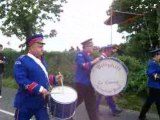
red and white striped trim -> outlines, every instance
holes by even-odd
[[[27,86],[27,89],[30,91],[28,92],[32,92],[32,91],[38,84],[34,82],[33,83]]]

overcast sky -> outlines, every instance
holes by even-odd
[[[124,42],[126,41],[122,39],[122,32],[121,34],[116,32],[117,30],[117,25],[113,25],[112,28],[112,32],[111,30],[111,26],[104,25],[104,21],[110,16],[107,16],[106,12],[111,4],[112,0],[68,0],[68,3],[64,5],[64,11],[61,15],[60,22],[54,23],[47,22],[45,29],[46,32],[50,30],[51,29],[56,29],[58,33],[56,37],[52,38],[49,38],[44,40],[46,44],[44,48],[45,50],[50,51],[64,51],[66,48],[67,50],[72,46],[74,47],[79,46],[80,49],[81,47],[81,42],[89,38],[93,38],[93,41],[94,45],[98,46],[102,46],[106,45],[111,44],[111,40],[113,45],[114,44],[119,44]],[[0,42],[5,46],[3,47],[8,47],[12,48],[16,50],[20,50],[18,47],[18,45],[23,42],[20,42],[16,37],[8,38],[0,34]],[[8,41],[10,41],[10,45],[7,45]],[[112,33],[112,40],[111,38],[111,31]]]

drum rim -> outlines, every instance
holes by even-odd
[[[122,65],[127,74],[128,77],[128,72],[129,72],[128,68],[124,63],[124,62],[117,58],[113,57],[108,57],[102,60],[108,59],[111,59],[115,61],[116,61]]]
[[[69,86],[64,85],[63,87],[66,87],[72,89],[76,94],[76,99],[74,101],[70,102],[65,102],[65,104],[70,104],[77,101],[78,97],[78,95],[76,91],[76,90]],[[51,98],[55,100],[54,101],[60,104],[63,104],[63,102],[60,102],[54,99],[51,95],[50,93]],[[55,87],[51,90],[51,91],[56,88],[61,87],[63,86],[57,86]],[[52,94],[54,94],[53,92]]]

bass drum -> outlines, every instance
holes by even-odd
[[[95,90],[99,93],[106,96],[110,96],[115,95],[122,91],[126,85],[127,83],[128,69],[124,63],[118,59],[117,58],[109,57],[107,58],[102,60],[94,65],[91,71],[90,78],[91,78],[91,82]]]
[[[59,87],[55,87],[51,90],[50,103],[50,111],[53,117],[57,120],[65,120],[70,118],[73,117],[73,116],[75,112],[77,100],[77,92],[72,88],[68,86],[57,86]]]

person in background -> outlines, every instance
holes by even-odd
[[[76,50],[77,52],[81,50],[80,49],[77,45]]]
[[[75,60],[76,66],[76,70],[75,79],[76,77],[75,84],[75,88],[78,94],[78,98],[77,105],[78,106],[84,101],[88,114],[90,120],[98,120],[98,117],[96,113],[96,99],[95,92],[91,84],[90,77],[90,72],[93,65],[97,63],[100,59],[99,57],[92,60],[91,55],[93,52],[93,44],[92,39],[89,39],[81,43],[84,50],[77,52]]]
[[[32,36],[28,38],[27,38],[26,42],[28,49],[27,55],[23,55],[18,58],[15,62],[14,67],[14,77],[19,87],[17,91],[17,93],[15,97],[14,106],[16,108],[15,113],[15,120],[30,120],[34,115],[36,119],[37,120],[49,120],[49,117],[47,111],[47,96],[49,92],[48,90],[50,85],[57,84],[58,81],[59,83],[62,76],[61,74],[55,75],[52,74],[48,76],[47,67],[47,65],[43,57],[43,47],[45,43],[43,43],[43,35],[41,34],[36,34]]]
[[[2,98],[2,84],[4,73],[4,67],[5,61],[5,57],[3,53],[3,46],[4,45],[0,44],[0,98]]]
[[[107,103],[109,106],[109,107],[111,110],[113,116],[118,116],[122,111],[122,109],[117,108],[114,100],[113,96],[105,96],[105,99]],[[100,55],[101,59],[101,60],[107,58],[107,57],[111,57],[113,53],[113,46],[111,45],[107,45],[109,46],[105,46],[100,49],[100,51],[101,57]],[[101,100],[103,96],[104,95],[98,94],[97,93],[96,105],[97,113],[99,113],[99,107]]]
[[[160,59],[160,49],[156,49],[156,50],[151,51],[152,57],[153,58],[149,60],[147,69],[146,73],[148,78],[148,82],[147,85],[149,90],[149,94],[143,106],[142,107],[141,112],[140,110],[139,120],[147,120],[146,115],[146,114],[149,110],[152,104],[155,103],[156,105],[159,117],[160,120],[160,67],[159,63]]]
[[[71,49],[70,47],[69,52],[74,52],[75,50],[73,46],[71,46]]]
[[[121,46],[119,45],[113,45],[113,50],[111,50],[115,53],[113,54],[122,55],[125,53],[121,50]]]

